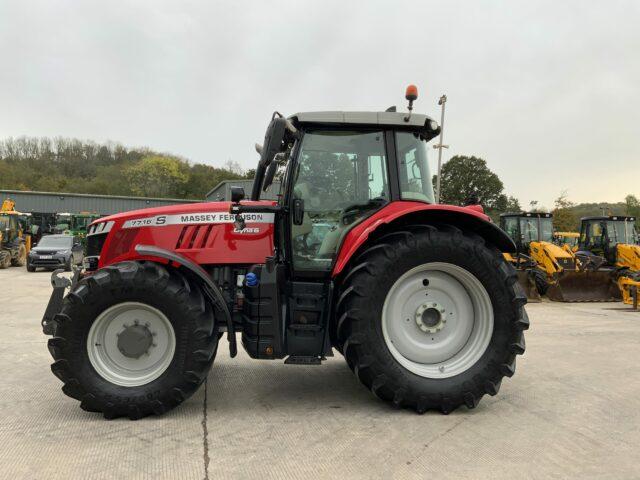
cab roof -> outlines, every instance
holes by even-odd
[[[349,126],[347,125],[377,127],[394,129],[412,131],[422,134],[427,140],[432,138],[439,134],[440,128],[437,123],[431,118],[423,114],[391,111],[379,112],[345,111],[318,111],[316,112],[299,112],[289,117],[293,124],[297,126],[319,124],[317,125]]]
[[[635,222],[636,218],[632,216],[618,215],[612,215],[610,216],[597,216],[581,217],[581,221],[624,221]]]
[[[527,212],[524,211],[520,212],[509,212],[501,214],[500,217],[527,217],[538,218],[536,217],[545,218],[552,218],[554,214],[547,212]]]

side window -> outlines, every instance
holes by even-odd
[[[428,164],[426,142],[420,139],[420,137],[412,133],[396,133],[396,143],[401,191],[401,197],[405,200],[413,200],[434,203],[434,196],[432,182],[432,178]]]
[[[299,151],[297,169],[294,174],[293,197],[304,200],[304,212],[302,225],[292,225],[292,244],[294,265],[297,270],[326,271],[330,268],[341,240],[355,222],[371,214],[389,201],[389,185],[383,132],[314,131],[305,133]]]
[[[505,231],[515,242],[519,242],[521,240],[518,236],[518,217],[505,217]]]

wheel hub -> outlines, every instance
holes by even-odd
[[[135,359],[139,358],[143,355],[148,355],[150,349],[155,345],[153,341],[154,334],[151,331],[148,324],[142,325],[136,319],[133,325],[123,325],[124,330],[118,334],[117,345],[119,351],[126,357]]]
[[[171,322],[163,312],[146,303],[128,301],[113,305],[99,314],[93,322],[87,337],[87,352],[92,366],[101,377],[114,384],[129,387],[144,385],[160,377],[171,364],[176,350],[176,336]]]
[[[434,302],[429,303],[424,303],[416,309],[415,318],[416,324],[423,332],[431,334],[438,332],[444,328],[446,321],[444,307]]]
[[[466,269],[453,264],[441,262],[431,262],[412,268],[399,277],[387,293],[382,313],[382,329],[386,344],[394,358],[404,367],[413,373],[428,378],[445,378],[454,376],[470,368],[479,360],[489,344],[493,330],[493,310],[490,296],[478,278]]]

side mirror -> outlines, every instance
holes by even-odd
[[[304,217],[304,200],[297,198],[293,200],[292,217],[292,221],[294,225],[302,225]]]
[[[233,186],[231,188],[231,202],[234,203],[238,203],[245,198],[245,194],[244,189],[243,187]]]
[[[268,188],[272,185],[276,173],[279,166],[278,162],[272,161],[267,168],[264,179],[263,184],[262,190],[266,192]]]
[[[259,164],[265,168],[272,161],[274,157],[281,149],[287,126],[287,122],[285,118],[275,116],[270,123],[266,131]]]

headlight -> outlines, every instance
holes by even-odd
[[[68,250],[61,250],[56,252],[56,254],[64,255],[65,254],[69,254],[71,251],[67,249]]]

